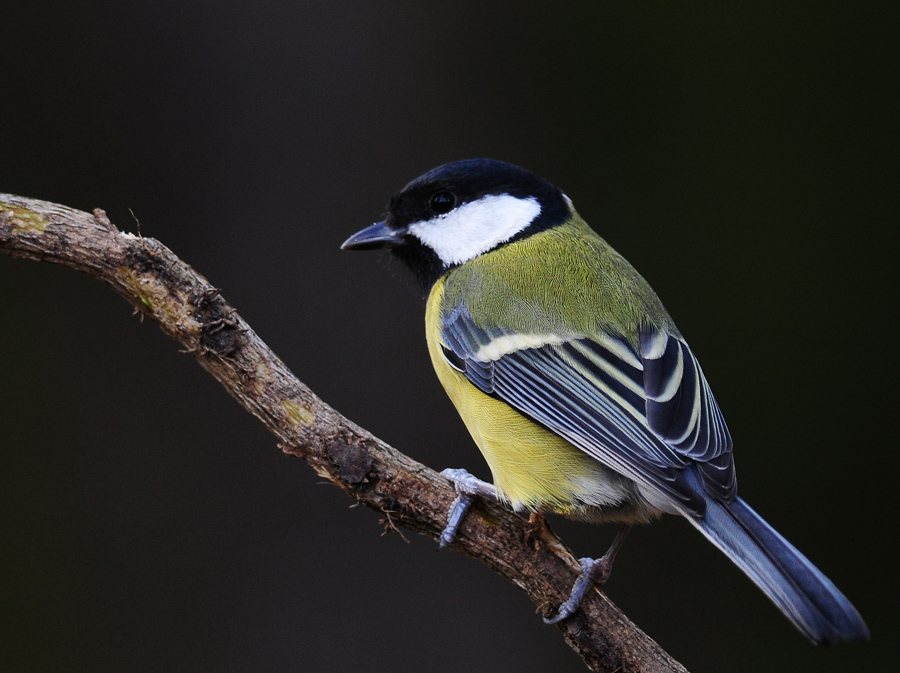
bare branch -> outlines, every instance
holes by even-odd
[[[156,240],[120,232],[98,208],[93,215],[47,202],[0,194],[0,252],[17,257],[62,264],[104,281],[170,335],[278,438],[279,445],[286,453],[304,458],[321,475],[361,502],[383,514],[388,527],[404,526],[438,540],[455,493],[446,480],[434,471],[390,447],[336,412],[297,379],[208,281]],[[454,548],[494,570],[521,588],[545,615],[566,598],[578,571],[578,563],[542,521],[532,523],[491,503],[480,503],[463,523]],[[643,672],[686,671],[597,590],[583,602],[581,611],[558,626],[569,644],[593,671],[639,671]]]

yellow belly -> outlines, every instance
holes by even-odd
[[[439,379],[489,465],[499,495],[515,509],[548,510],[568,515],[588,514],[589,509],[619,505],[628,498],[620,479],[608,473],[600,464],[567,441],[536,424],[505,403],[484,393],[468,381],[464,375],[449,365],[442,352],[440,306],[444,288],[444,278],[435,284],[428,299],[426,310],[426,332],[430,356]]]

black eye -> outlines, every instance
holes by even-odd
[[[456,204],[456,199],[455,195],[448,191],[439,191],[431,196],[429,204],[432,211],[438,214],[445,214],[453,210]]]

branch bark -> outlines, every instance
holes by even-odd
[[[259,419],[278,439],[281,450],[306,460],[318,473],[362,503],[384,514],[387,520],[438,540],[455,493],[449,483],[434,471],[394,449],[339,414],[297,379],[210,283],[158,241],[119,231],[99,208],[91,214],[39,200],[0,194],[0,252],[11,256],[66,265],[105,282],[184,347],[246,409]],[[492,503],[479,503],[466,519],[452,547],[499,573],[521,588],[545,615],[553,611],[568,595],[578,571],[577,561],[545,524],[532,524]],[[579,612],[558,626],[565,639],[592,670],[602,672],[622,671],[652,673],[686,670],[637,627],[601,593],[595,590],[585,599]]]

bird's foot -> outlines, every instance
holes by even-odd
[[[443,548],[452,543],[456,536],[459,527],[475,497],[480,497],[497,500],[496,490],[493,485],[478,479],[463,469],[447,468],[440,473],[452,482],[458,495],[451,506],[448,516],[447,524],[440,538],[439,547]]]
[[[581,572],[575,582],[569,597],[560,607],[556,616],[552,618],[543,618],[544,623],[549,625],[556,624],[566,619],[575,613],[589,590],[594,586],[602,587],[609,578],[615,558],[631,525],[623,525],[605,555],[598,559],[592,559],[587,557],[579,559]]]

